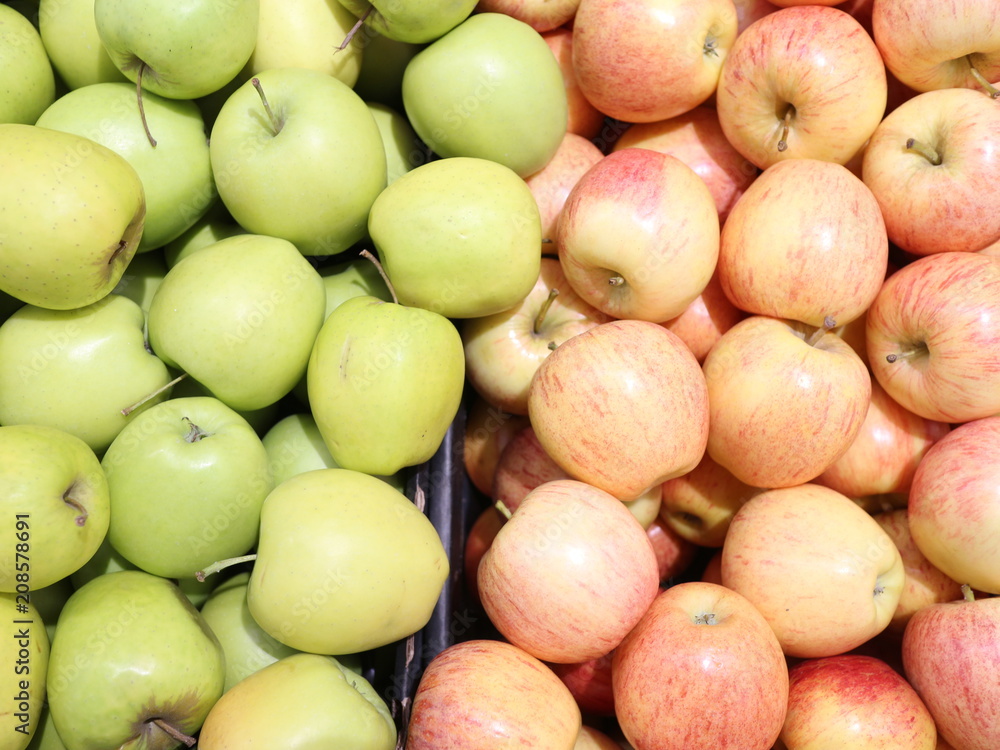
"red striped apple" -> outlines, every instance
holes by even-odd
[[[722,289],[716,272],[703,291],[679,316],[663,323],[664,326],[680,337],[691,350],[699,362],[703,363],[712,347],[727,330],[746,317],[747,313],[734,306]]]
[[[571,28],[561,27],[541,34],[557,59],[563,77],[568,109],[567,132],[576,134],[588,139],[593,139],[598,135],[606,116],[587,100],[580,88],[573,65],[573,33]]]
[[[545,167],[525,179],[538,205],[542,227],[543,251],[550,250],[555,253],[554,240],[558,219],[564,205],[573,187],[592,166],[602,159],[604,155],[592,142],[581,136],[567,132],[555,154]]]

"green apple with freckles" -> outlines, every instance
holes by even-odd
[[[112,61],[98,35],[94,13],[95,0],[40,0],[38,4],[39,32],[50,60],[60,78],[70,90],[96,83],[127,80]]]
[[[25,16],[7,5],[0,5],[0,91],[4,92],[0,100],[0,122],[11,123],[33,124],[40,113],[55,100],[55,78],[44,46],[37,30]]]

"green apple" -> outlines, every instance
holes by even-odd
[[[95,454],[82,440],[54,428],[32,425],[0,426],[0,537],[11,542],[0,547],[0,591],[23,593],[26,582],[33,589],[44,588],[73,573],[93,556],[106,535],[109,524],[109,495],[106,477]]]
[[[109,539],[106,535],[97,550],[85,564],[68,577],[75,590],[79,589],[88,582],[102,575],[123,570],[137,570],[136,566],[126,559],[112,547]]]
[[[432,41],[445,34],[468,18],[476,6],[476,0],[440,0],[429,3],[422,0],[350,0],[339,1],[358,18],[365,18],[365,26],[373,32],[401,42],[420,44]]]
[[[174,578],[193,578],[198,571],[218,560],[246,553],[257,540],[261,504],[273,487],[267,452],[250,424],[216,398],[172,398],[141,413],[121,432],[105,453],[102,464],[108,483],[112,513],[108,536],[113,547],[138,568],[158,576]]]
[[[259,0],[182,0],[166,3],[155,0],[94,0],[94,15],[98,34],[116,67],[133,83],[142,72],[142,88],[162,96],[177,99],[192,99],[204,96],[221,88],[239,73],[249,58],[256,42],[259,13]]]
[[[112,293],[129,298],[134,302],[147,314],[153,297],[168,270],[165,261],[163,252],[158,249],[153,251],[138,254],[132,259]]]
[[[170,366],[184,371],[208,388],[219,399],[235,410],[253,410],[273,404],[290,391],[305,371],[313,344],[324,318],[325,297],[322,279],[313,267],[289,241],[273,237],[246,234],[224,239],[187,257],[169,270],[151,303],[148,319],[149,340],[153,350]]]
[[[426,308],[450,318],[480,318],[509,309],[524,299],[534,286],[540,271],[541,222],[537,203],[526,183],[509,168],[487,159],[459,157],[430,162],[411,170],[385,189],[372,206],[368,230],[401,304]]]
[[[121,430],[145,408],[165,397],[162,393],[126,416],[124,410],[168,384],[170,376],[163,362],[146,349],[144,335],[144,313],[132,299],[111,293],[95,303],[72,310],[51,310],[30,305],[21,308],[0,325],[0,424],[33,424],[54,427],[80,438],[96,453],[103,452]]]
[[[557,60],[540,34],[527,24],[501,13],[478,13],[420,52],[407,64],[402,85],[404,107],[411,124],[424,142],[441,157],[468,156],[490,159],[509,167],[524,178],[544,167],[554,155],[566,133],[568,112],[564,81]]]
[[[144,94],[143,105],[146,121],[157,142],[154,148],[148,140],[139,113],[135,87],[127,82],[89,84],[63,95],[40,115],[36,125],[86,137],[115,151],[134,167],[143,184],[146,201],[145,225],[137,253],[158,248],[174,239],[194,224],[210,207],[216,196],[204,123],[199,109],[193,102],[173,100],[150,94]]]
[[[5,637],[0,638],[0,664],[4,665],[0,677],[0,694],[4,696],[5,704],[0,710],[0,745],[6,750],[25,750],[40,725],[40,717],[46,693],[45,677],[48,666],[50,645],[43,620],[27,594],[0,593],[0,620],[5,626]]]
[[[347,469],[324,469],[297,475],[275,488],[267,498],[261,512],[260,540],[247,594],[250,613],[263,630],[282,643],[305,652],[334,655],[360,652],[405,638],[426,625],[449,573],[449,561],[438,534],[428,519],[408,498],[377,478]]]
[[[379,129],[386,152],[387,166],[387,183],[391,184],[400,176],[427,161],[424,147],[405,117],[397,111],[387,105],[369,102],[368,107]]]
[[[53,309],[71,309],[88,305],[104,297],[116,286],[138,246],[144,226],[145,198],[141,181],[131,164],[113,151],[84,137],[30,125],[4,124],[0,126],[0,171],[5,177],[0,183],[0,289],[30,304]]]
[[[258,435],[263,435],[277,420],[281,411],[282,403],[279,401],[257,409],[238,409],[234,410],[247,421]],[[205,397],[214,397],[210,390],[200,382],[189,377],[183,377],[172,387],[171,398]]]
[[[202,615],[209,626],[219,639],[226,657],[225,691],[228,691],[241,680],[284,657],[298,652],[276,640],[262,630],[250,613],[247,601],[247,591],[250,573],[240,573],[218,586],[201,608]]]
[[[66,86],[71,90],[95,83],[118,81],[126,81],[125,77],[113,63],[98,35],[94,14],[94,0],[39,0],[39,31],[52,65]]]
[[[31,603],[36,609],[38,614],[45,626],[45,630],[49,641],[53,639],[59,615],[66,602],[75,590],[68,576],[43,588],[30,590],[30,597]]]
[[[213,708],[205,722],[198,741],[200,750],[241,750],[255,746],[288,750],[308,750],[312,748],[349,748],[353,750],[394,750],[398,733],[387,705],[369,683],[330,656],[311,654],[293,654],[256,672],[228,691]]]
[[[432,311],[402,306],[366,296],[349,299],[330,314],[317,337],[306,374],[311,411],[332,457],[339,466],[371,474],[389,475],[428,460],[436,452],[460,405],[465,376],[464,353],[460,336],[450,320]]]
[[[296,475],[312,470],[339,467],[327,448],[314,418],[308,413],[286,415],[261,438],[268,455],[272,476],[276,486]]]
[[[26,17],[9,6],[0,5],[0,123],[18,123],[32,125],[42,111],[55,100],[55,79],[50,62],[38,31]]]
[[[219,194],[235,220],[250,232],[286,238],[307,255],[332,255],[344,250],[364,237],[369,209],[386,184],[386,157],[378,127],[363,101],[348,85],[326,74],[300,67],[265,70],[256,77],[267,104],[251,80],[235,91],[221,108],[211,132],[210,155]]]
[[[132,750],[169,750],[182,745],[178,737],[195,735],[223,689],[225,667],[222,647],[201,616],[172,582],[140,571],[121,571],[96,578],[74,593],[62,611],[50,655],[47,684],[49,706],[57,731],[68,750],[90,750],[101,748]]]
[[[336,50],[358,20],[336,0],[260,0],[260,17],[256,45],[244,72],[251,76],[270,69],[291,67],[312,69],[338,79],[350,87],[354,86],[361,68],[363,48],[362,41],[357,35],[343,50]]]
[[[188,255],[223,239],[247,232],[233,220],[221,200],[216,200],[212,207],[187,230],[164,247],[164,257],[168,268],[171,268]]]
[[[59,736],[47,706],[43,706],[37,729],[26,749],[27,750],[66,750],[65,746]]]
[[[348,261],[323,268],[320,271],[326,292],[326,318],[341,304],[349,299],[360,296],[373,296],[388,302],[392,301],[392,294],[375,265],[366,258]]]
[[[422,49],[422,45],[398,41],[374,32],[365,26],[359,33],[365,33],[367,41],[358,78],[353,89],[368,103],[376,102],[383,104],[402,111],[402,80],[406,66],[415,54]]]

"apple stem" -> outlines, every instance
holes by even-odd
[[[610,286],[621,286],[625,284],[624,278],[620,275],[616,275],[609,278],[608,282]]]
[[[157,396],[171,388],[188,376],[187,373],[182,373],[181,375],[149,394],[133,404],[121,410],[121,414],[126,417],[143,405]]]
[[[898,353],[890,354],[886,356],[886,361],[891,364],[901,359],[906,359],[915,356],[925,350],[918,348],[916,349],[912,349]]]
[[[993,99],[1000,98],[1000,90],[986,79],[980,71],[975,66],[972,61],[970,56],[966,55],[966,59],[970,67],[971,74],[978,84],[984,88],[989,96]]]
[[[716,57],[720,56],[717,49],[717,38],[713,37],[707,37],[703,47],[703,55],[710,55]]]
[[[796,111],[794,106],[789,104],[785,112],[783,119],[781,136],[777,144],[777,150],[780,152],[784,152],[788,148],[787,140],[790,129],[790,122]]]
[[[972,588],[969,584],[962,584],[961,589],[963,597],[966,602],[975,602],[975,595]]]
[[[512,512],[508,507],[501,499],[495,502],[495,507],[506,520],[510,520],[512,517]]]
[[[538,335],[545,318],[553,302],[560,292],[557,288],[551,288],[547,297],[540,308],[536,316],[533,326],[533,334]]]
[[[825,316],[822,326],[816,328],[806,340],[806,343],[810,346],[815,346],[825,334],[836,328],[836,321],[830,316]]]
[[[172,738],[188,747],[193,747],[196,742],[196,739],[184,733],[180,730],[162,719],[158,718],[151,720],[151,722]]]
[[[250,554],[244,556],[226,559],[214,563],[203,570],[196,573],[195,578],[200,582],[204,582],[207,577],[227,568],[239,564],[256,560],[258,554]]]
[[[348,32],[343,41],[339,46],[335,48],[334,54],[345,49],[350,44],[354,37],[370,15],[374,9],[374,5],[370,5],[367,9]]]
[[[138,108],[142,124],[147,138],[152,148],[157,147],[157,142],[152,136],[149,128],[144,110],[142,91],[142,85],[141,85],[143,74],[147,67],[145,62],[141,60],[138,71],[136,82]]]
[[[64,503],[76,511],[78,514],[74,520],[77,526],[82,527],[87,523],[88,513],[85,507],[70,496],[75,486],[74,482],[64,493],[62,498]]]
[[[374,264],[377,270],[389,289],[393,302],[399,304],[398,298],[391,282],[381,263],[379,261],[371,252],[364,248],[359,254],[364,257]]]
[[[262,102],[262,104],[269,118],[275,135],[281,132],[281,124],[275,115],[268,101],[258,78],[253,76],[252,84],[256,90]]]
[[[718,623],[715,613],[702,613],[695,617],[694,624],[707,625],[715,625]]]
[[[914,151],[922,156],[935,166],[940,165],[942,161],[940,154],[932,147],[924,143],[913,138],[909,138],[906,142],[906,149]]]
[[[190,420],[188,417],[184,416],[182,420],[187,422],[189,426],[189,430],[184,439],[189,443],[193,443],[207,437],[211,434],[204,431]]]

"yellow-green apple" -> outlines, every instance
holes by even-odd
[[[547,666],[517,647],[500,641],[470,640],[449,646],[432,659],[424,671],[413,699],[406,750],[494,750],[504,744],[553,750],[572,750],[582,724],[580,711],[569,691]]]
[[[975,599],[968,590],[965,601],[935,604],[914,614],[903,635],[902,656],[906,677],[928,707],[944,740],[957,750],[993,750],[1000,742],[1000,727],[995,719],[1000,709],[1000,693],[997,689],[1000,659],[1000,597]]]
[[[55,77],[42,39],[39,32],[29,19],[7,4],[0,6],[0,87],[4,94],[0,102],[0,123],[15,123],[33,125],[38,117],[56,98]]]
[[[491,496],[495,468],[504,448],[511,438],[529,424],[526,416],[511,415],[491,405],[478,395],[473,395],[467,406],[466,423],[463,441],[463,464],[474,487],[483,495]]]
[[[557,151],[545,167],[525,179],[538,204],[541,221],[543,243],[554,242],[558,218],[570,192],[583,175],[605,156],[592,142],[583,137],[567,131]],[[554,245],[547,245],[554,253]],[[547,248],[543,245],[543,253]]]
[[[546,359],[537,371],[529,390],[529,419],[545,451],[571,476],[607,491],[622,500],[634,500],[653,486],[690,471],[703,457],[709,429],[706,381],[693,355],[678,337],[657,324],[632,320],[606,322],[565,342]]]
[[[607,735],[600,731],[587,726],[583,726],[577,739],[574,750],[620,750],[621,745]]]
[[[526,23],[539,32],[546,32],[555,29],[572,20],[581,0],[501,0],[479,0],[475,12],[494,12],[506,14]]]
[[[145,198],[142,183],[134,168],[117,153],[87,138],[31,125],[1,124],[0,129],[0,169],[6,178],[0,184],[0,290],[25,302],[50,309],[71,309],[88,305],[107,295],[117,284],[140,242],[145,216]]]
[[[931,420],[959,423],[1000,413],[1000,334],[995,323],[1000,317],[1000,258],[972,253],[939,253],[912,261],[887,279],[867,314],[866,344],[873,375],[893,399],[913,413]]]
[[[162,251],[156,250],[135,255],[129,264],[115,288],[112,290],[112,294],[126,297],[136,303],[146,315],[152,300],[168,269]]]
[[[475,318],[502,312],[522,301],[536,284],[540,267],[541,226],[537,202],[523,179],[506,166],[484,158],[455,157],[428,162],[404,174],[384,190],[373,203],[368,219],[368,231],[401,304],[425,308],[450,318]]]
[[[416,54],[405,69],[402,85],[403,104],[407,117],[422,141],[441,157],[465,156],[493,160],[524,177],[537,171],[549,161],[558,148],[567,127],[567,104],[564,82],[557,62],[539,33],[526,24],[503,13],[476,13]]]
[[[506,519],[497,508],[491,506],[482,510],[475,520],[466,537],[464,548],[463,567],[466,590],[471,600],[476,604],[481,606],[481,599],[478,587],[478,569],[483,556],[489,548]]]
[[[873,36],[887,67],[905,84],[918,91],[963,87],[985,91],[995,99],[998,95],[995,84],[1000,84],[1000,8],[995,3],[976,0],[958,0],[946,7],[935,4],[914,6],[904,0],[879,0],[874,5],[872,15]]]
[[[978,92],[960,88],[951,88],[922,93],[905,102],[888,114],[876,129],[865,149],[862,167],[864,180],[879,202],[890,240],[904,250],[915,255],[961,251],[977,251],[1000,240],[1000,217],[994,209],[1000,202],[1000,189],[993,178],[1000,166],[1000,109],[995,102]],[[998,13],[998,61],[1000,57],[1000,17]]]
[[[682,114],[658,122],[633,124],[614,143],[613,151],[629,148],[645,148],[672,155],[691,167],[706,184],[715,202],[721,224],[725,223],[731,209],[757,175],[758,170],[731,145],[721,129],[716,110],[708,105],[702,105]]]
[[[602,490],[574,480],[554,480],[532,490],[500,530],[483,557],[478,570],[478,586],[482,604],[493,625],[509,641],[541,660],[573,664],[602,656],[613,650],[644,614],[659,590],[658,562],[642,526],[617,498]]]
[[[472,386],[491,404],[508,413],[525,415],[528,411],[528,392],[531,381],[540,364],[560,345],[570,338],[612,319],[579,297],[565,278],[559,261],[553,258],[542,258],[538,280],[525,298],[507,310],[487,316],[462,321],[461,330],[465,354],[467,375]]]
[[[658,517],[646,528],[647,536],[657,558],[659,577],[661,585],[686,571],[694,558],[697,546],[683,537],[666,524],[662,518]]]
[[[873,40],[856,20],[840,9],[813,5],[780,9],[761,18],[739,35],[721,71],[716,99],[721,126],[731,144],[751,162],[763,169],[778,161],[793,158],[812,158],[846,164],[873,133],[884,113],[887,95],[885,68]]]
[[[361,67],[354,89],[366,102],[377,102],[402,112],[403,108],[401,88],[406,65],[424,45],[398,41],[377,33],[366,34]]]
[[[746,598],[724,587],[702,581],[675,585],[659,594],[637,626],[614,652],[612,675],[616,715],[626,738],[638,750],[687,750],[694,747],[725,747],[738,737],[738,747],[747,750],[769,750],[777,739],[787,708],[788,674],[781,648],[766,620]]]
[[[126,297],[110,294],[93,304],[71,310],[50,310],[25,304],[0,326],[0,425],[25,424],[46,425],[74,435],[85,442],[97,453],[103,453],[123,428],[144,408],[163,398],[162,394],[144,403],[142,407],[128,411],[129,407],[167,386],[171,379],[165,364],[145,347],[144,316],[138,305]]]
[[[367,218],[373,202],[387,184],[385,150],[379,130],[364,101],[345,83],[327,74],[304,68],[275,68],[262,72],[235,90],[222,107],[211,129],[210,158],[219,194],[235,220],[248,231],[288,239],[305,255],[331,255],[347,249],[365,235]]]
[[[614,716],[614,697],[612,687],[612,674],[613,652],[602,657],[575,664],[566,664],[554,663],[548,665],[569,690],[583,713],[588,716]]]
[[[995,542],[1000,532],[1000,414],[968,422],[957,427],[930,448],[916,469],[909,495],[908,516],[910,530],[917,546],[930,562],[951,578],[983,592],[1000,595],[1000,549]]]
[[[814,479],[846,451],[862,427],[870,401],[871,379],[867,369],[848,344],[824,328],[814,328],[805,324],[758,315],[749,317],[725,332],[702,364],[709,393],[710,416],[707,449],[710,457],[746,484],[762,488],[790,487]]]
[[[387,105],[367,101],[367,106],[379,130],[386,153],[387,171],[387,185],[426,160],[425,148],[403,114]]]
[[[904,564],[905,580],[898,605],[887,629],[901,635],[908,622],[916,611],[933,604],[954,601],[962,597],[960,584],[935,567],[917,547],[910,532],[907,508],[901,508],[877,513],[874,518],[890,537],[899,551]]]
[[[870,404],[863,425],[847,451],[814,480],[818,484],[824,485],[852,498],[893,493],[907,493],[918,465],[930,447],[949,432],[950,427],[947,423],[925,419],[908,411],[890,397],[877,381],[873,381]]]
[[[94,0],[39,0],[38,5],[38,22],[39,32],[52,65],[67,88],[71,90],[95,83],[127,80],[115,66],[99,38],[94,17]]]
[[[849,747],[856,750],[935,750],[937,733],[934,721],[928,709],[906,679],[885,662],[872,656],[845,654],[807,660],[794,665],[789,670],[788,712],[780,735],[786,750],[827,750],[833,747]]]
[[[259,19],[256,41],[249,59],[241,72],[244,81],[271,68],[294,67],[313,69],[336,78],[352,88],[355,84],[360,71],[363,52],[363,36],[355,35],[344,49],[337,49],[358,20],[347,8],[336,0],[259,0]]]
[[[723,64],[736,38],[738,18],[733,0],[615,0],[581,0],[573,21],[573,63],[581,90],[597,109],[616,119],[634,123],[659,121],[681,114],[704,102],[715,90]]]
[[[368,38],[383,36],[388,39],[411,44],[423,44],[436,40],[463,22],[474,9],[477,0],[450,0],[430,6],[412,0],[398,1],[377,0],[374,4],[368,0],[341,0],[339,1],[357,17],[364,20]]]
[[[690,542],[707,547],[722,547],[732,517],[744,503],[761,490],[739,480],[706,453],[699,464],[688,473],[664,482],[661,488],[662,492],[660,518],[671,530]]]
[[[734,325],[747,317],[747,313],[734,305],[724,293],[716,270],[703,292],[678,316],[663,323],[664,326],[680,337],[693,353],[699,362],[703,362],[711,349],[722,335]]]
[[[786,655],[806,658],[836,655],[855,648],[885,629],[897,607],[905,577],[902,558],[889,536],[872,517],[846,497],[828,488],[809,483],[760,493],[743,505],[733,517],[722,551],[721,569],[722,583],[750,600],[772,627]]]
[[[44,721],[42,714],[46,695],[46,676],[50,649],[50,640],[45,623],[34,602],[36,592],[25,587],[24,593],[0,593],[0,614],[10,629],[10,635],[0,643],[0,654],[6,667],[2,680],[2,688],[10,701],[0,714],[0,729],[4,734],[4,750],[24,750],[30,747],[33,738],[41,734]],[[23,520],[21,533],[26,532],[26,537],[30,539],[30,523]]]
[[[567,102],[567,131],[589,139],[595,138],[601,130],[606,115],[589,102],[581,90],[577,80],[572,58],[573,36],[572,28],[561,27],[544,33],[542,35],[558,62],[563,79]]]
[[[678,316],[705,289],[717,264],[719,248],[719,223],[715,203],[706,185],[691,168],[675,157],[644,148],[632,148],[611,153],[585,172],[567,197],[556,231],[556,243],[560,261],[569,283],[585,301],[613,317],[662,322]]]
[[[867,186],[842,165],[817,159],[799,158],[771,165],[752,183],[734,207],[721,233],[717,273],[726,296],[739,308],[754,314],[796,320],[819,328],[828,318],[841,326],[861,316],[878,294],[885,277],[888,259],[888,242],[885,225],[877,202]]]

